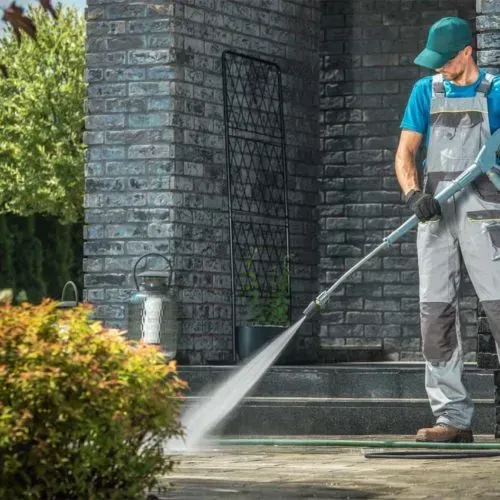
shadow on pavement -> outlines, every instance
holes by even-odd
[[[355,489],[336,488],[334,484],[321,486],[316,484],[267,482],[264,483],[209,480],[176,479],[169,490],[161,494],[157,494],[159,500],[190,500],[194,499],[213,500],[234,499],[257,500],[265,499],[280,500],[311,499],[371,499],[377,497],[377,493]]]

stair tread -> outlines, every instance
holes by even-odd
[[[394,398],[364,397],[303,397],[298,396],[290,397],[285,396],[283,397],[248,396],[243,398],[243,402],[275,402],[279,403],[283,402],[312,402],[325,403],[329,402],[342,403],[350,403],[354,404],[359,403],[388,403],[396,405],[406,403],[423,403],[428,404],[428,398],[406,398],[396,397]],[[494,398],[473,398],[473,401],[478,404],[487,404],[494,403]],[[207,396],[186,396],[182,399],[189,401],[202,400],[207,398]]]
[[[247,397],[260,398],[283,398],[317,401],[335,400],[342,401],[370,399],[379,398],[390,401],[418,399],[426,400],[424,363],[412,362],[414,363],[364,363],[354,364],[348,363],[332,366],[273,366],[252,388]],[[189,388],[186,395],[198,397],[208,393],[224,381],[228,380],[238,368],[234,366],[220,367],[207,365],[182,368],[179,375],[188,382]],[[464,370],[464,383],[471,393],[472,398],[489,400],[494,397],[495,388],[492,370],[479,369],[472,363]]]
[[[357,371],[381,371],[410,370],[423,371],[425,368],[425,364],[421,362],[401,362],[372,362],[368,363],[360,362],[354,362],[338,363],[326,365],[284,365],[272,366],[267,373],[292,371],[297,373],[315,371],[321,372],[342,371],[348,370]],[[184,366],[179,366],[179,373],[199,371],[205,372],[212,371],[236,371],[241,365],[186,365]],[[477,367],[476,363],[465,363],[464,372],[478,372],[488,374],[492,373],[492,369],[485,369]]]

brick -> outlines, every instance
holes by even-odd
[[[133,159],[161,158],[167,157],[173,157],[173,150],[172,146],[168,145],[133,145],[128,148],[128,158]]]
[[[91,161],[102,160],[119,160],[125,158],[125,151],[124,147],[120,146],[94,146],[89,149],[89,158]]]
[[[146,111],[146,100],[139,98],[124,98],[122,99],[106,99],[105,106],[105,111],[108,113],[123,113],[127,112],[131,113],[138,112],[138,113]]]
[[[108,225],[106,228],[105,238],[109,240],[118,239],[141,238],[145,237],[147,234],[146,227],[136,224],[120,224],[118,225]]]
[[[479,50],[477,54],[477,58],[479,66],[500,66],[500,55],[498,50]]]
[[[399,281],[400,273],[393,271],[365,271],[363,274],[364,282],[371,283],[391,283]]]
[[[140,114],[138,113],[129,115],[128,120],[128,125],[132,128],[151,128],[160,127],[171,126],[173,122],[173,116],[171,113],[163,112],[157,112],[153,113],[152,112],[148,113]]]
[[[102,130],[120,128],[124,127],[125,121],[125,116],[122,114],[112,114],[108,115],[99,115],[87,116],[85,120],[86,128],[88,130]]]
[[[385,296],[417,297],[418,295],[418,284],[410,285],[384,284],[384,285],[383,289],[384,293],[384,297]]]
[[[137,3],[136,4],[120,3],[121,4],[108,6],[106,9],[106,15],[107,19],[119,19],[138,18],[146,16],[146,8],[145,4]]]
[[[173,51],[169,50],[132,50],[128,52],[128,63],[132,65],[142,65],[163,64],[167,64],[171,63],[175,61]]]
[[[382,324],[382,312],[363,312],[357,311],[359,312],[346,312],[346,324]]]
[[[118,255],[123,254],[124,247],[122,242],[115,242],[97,241],[92,243],[86,242],[84,245],[84,251],[86,255],[90,255],[94,256],[99,255]]]
[[[90,21],[86,25],[86,31],[87,37],[105,35],[113,35],[122,34],[126,32],[126,21]]]
[[[175,79],[176,75],[176,71],[175,66],[169,65],[161,65],[157,66],[151,67],[146,68],[147,74],[147,80],[171,80]]]
[[[126,277],[123,273],[94,273],[92,274],[88,274],[84,276],[84,283],[86,287],[99,286],[104,286],[102,287],[111,286],[120,286],[125,283]]]
[[[142,68],[109,68],[104,71],[104,79],[107,81],[126,81],[145,80],[145,70]]]
[[[399,63],[399,58],[397,54],[372,54],[368,55],[363,55],[362,59],[363,65],[367,67],[376,66],[397,66]]]
[[[478,15],[476,18],[476,27],[478,31],[496,30],[500,29],[500,12],[498,15],[494,14],[482,15]]]
[[[107,66],[125,64],[126,60],[126,52],[122,51],[117,52],[107,53],[87,53],[86,59],[87,67],[98,66],[104,65]]]
[[[352,151],[346,153],[346,162],[352,164],[356,164],[368,162],[378,162],[382,161],[383,157],[383,152],[380,150],[366,150],[362,151]]]
[[[99,209],[91,209],[86,210],[85,217],[85,221],[90,224],[93,223],[107,223],[112,222],[117,223],[126,221],[126,210],[122,209],[107,209],[103,210]]]
[[[365,300],[364,309],[367,310],[387,312],[390,311],[400,311],[400,304],[399,300],[393,300],[383,299],[378,300],[369,299]]]
[[[93,193],[101,191],[107,192],[112,191],[123,191],[125,188],[125,184],[123,179],[108,178],[104,178],[87,178],[85,182],[85,188],[87,193]]]
[[[381,215],[381,208],[380,204],[346,204],[345,207],[346,212],[345,213],[347,217],[368,217],[377,216]]]
[[[406,324],[413,325],[419,325],[419,314],[415,312],[412,313],[406,310],[403,312],[384,312],[383,315],[384,323],[393,324],[408,325]]]
[[[174,82],[167,81],[162,82],[146,82],[130,83],[128,87],[130,97],[131,96],[149,96],[161,94],[173,94],[175,86]]]
[[[111,176],[124,175],[137,175],[144,174],[146,167],[144,162],[133,162],[131,161],[123,162],[117,161],[119,162],[106,162],[105,166],[106,170],[106,174]]]
[[[84,132],[83,141],[85,144],[90,145],[96,145],[103,144],[104,142],[104,133],[102,132]]]
[[[477,0],[477,11],[484,14],[487,13],[500,13],[500,7],[496,1],[494,0]]]
[[[100,84],[94,83],[89,85],[87,92],[87,95],[92,98],[93,97],[103,98],[114,97],[125,97],[127,94],[127,89],[126,84],[122,83],[104,83]]]
[[[162,132],[159,130],[137,129],[128,130],[112,131],[106,132],[106,144],[134,144],[143,143],[147,144],[153,142],[161,142]]]

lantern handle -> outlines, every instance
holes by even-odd
[[[170,289],[173,271],[173,268],[171,263],[169,259],[167,259],[164,255],[157,253],[147,253],[140,257],[136,262],[134,266],[133,273],[134,280],[136,287],[137,290],[139,290],[138,279],[137,281],[136,270],[137,266],[142,259],[149,256],[156,256],[161,258],[165,260],[167,263],[169,267],[169,275],[167,288]]]
[[[73,281],[69,281],[67,282],[66,282],[63,288],[61,295],[61,302],[63,302],[66,289],[70,286],[74,289],[73,290],[75,298],[75,303],[78,304],[78,293],[77,288],[74,282]]]

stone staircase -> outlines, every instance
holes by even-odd
[[[424,365],[420,362],[350,362],[331,365],[297,366],[273,366],[220,427],[217,431],[225,435],[266,436],[349,435],[387,434],[413,434],[419,427],[434,424],[424,388]],[[469,389],[476,405],[474,428],[475,433],[495,434],[495,390],[492,370],[477,369],[475,363],[466,363],[464,382]],[[180,366],[180,377],[188,381],[190,387],[185,404],[192,404],[236,370],[237,366]]]

